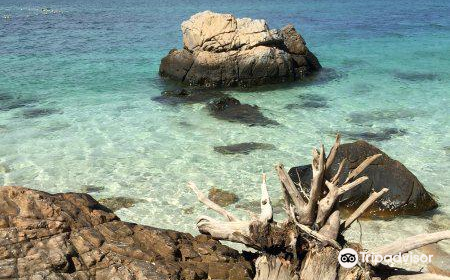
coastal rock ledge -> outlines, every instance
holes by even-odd
[[[295,29],[293,25],[288,25],[279,30],[269,28],[264,20],[255,20],[248,18],[236,18],[230,14],[220,14],[209,11],[205,11],[194,15],[188,20],[183,22],[181,26],[183,37],[184,49],[172,49],[167,56],[162,59],[160,66],[160,75],[190,85],[206,87],[215,87],[248,86],[291,81],[302,78],[321,68],[319,61],[313,53],[306,47],[306,43],[300,34]]]
[[[144,226],[121,221],[112,211],[100,204],[89,195],[76,193],[50,194],[21,187],[0,187],[0,279],[96,279],[100,280],[127,279],[149,279],[156,280],[169,279],[173,280],[178,279],[194,280],[199,279],[220,279],[241,280],[252,279],[254,268],[251,261],[247,260],[245,255],[218,242],[205,235],[194,237],[190,234]],[[252,255],[248,253],[249,260]]]

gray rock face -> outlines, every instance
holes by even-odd
[[[184,49],[170,51],[168,55],[162,59],[160,67],[160,75],[188,84],[209,87],[247,86],[288,81],[299,79],[321,68],[320,64],[314,54],[308,50],[305,42],[292,25],[287,26],[280,30],[270,30],[264,20],[254,20],[247,18],[238,19],[229,14],[220,14],[206,11],[194,15],[188,20],[182,23]]]
[[[112,211],[101,205],[90,196],[85,194],[70,193],[53,195],[20,187],[0,187],[0,279],[96,279],[100,280],[123,279],[192,279],[252,279],[254,269],[250,261],[236,251],[204,235],[194,237],[189,234],[134,224],[121,221]]]
[[[364,160],[368,157],[377,154],[382,154],[382,156],[376,160],[361,173],[360,176],[368,176],[369,179],[358,187],[345,194],[342,200],[341,208],[351,210],[359,205],[368,197],[373,190],[378,191],[385,187],[389,189],[389,192],[382,196],[378,201],[374,203],[367,215],[375,217],[390,217],[401,214],[414,215],[437,207],[437,203],[428,191],[424,187],[413,173],[412,173],[402,164],[398,161],[392,159],[386,154],[377,148],[364,141],[360,140],[353,143],[343,144],[338,148],[337,154],[331,168],[331,174],[325,174],[329,177],[335,174],[343,158],[347,158],[348,164],[344,174],[346,174],[355,168]],[[311,165],[290,168],[289,174],[295,183],[299,182],[297,173],[302,177],[302,184],[309,189],[309,183],[312,176]]]

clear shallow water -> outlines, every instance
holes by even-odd
[[[288,167],[310,162],[310,149],[321,142],[331,145],[335,131],[342,131],[345,135],[394,129],[402,131],[389,139],[372,142],[406,165],[439,200],[440,209],[424,216],[383,221],[363,222],[365,247],[370,247],[404,235],[449,228],[450,129],[450,5],[448,1],[411,2],[405,1],[292,1],[280,4],[269,1],[203,1],[198,2],[154,1],[4,1],[0,1],[0,185],[20,185],[52,192],[81,191],[84,184],[105,187],[94,197],[127,196],[146,200],[131,208],[119,210],[117,214],[125,220],[195,233],[195,219],[204,209],[185,186],[188,180],[195,181],[204,191],[214,185],[235,192],[243,202],[257,200],[260,172],[268,172],[271,196],[280,197],[279,186],[272,168],[276,162],[282,162]],[[204,104],[169,105],[151,101],[166,87],[157,74],[160,59],[172,48],[181,46],[180,23],[194,13],[207,9],[267,20],[272,29],[293,22],[327,70],[322,80],[279,87],[266,87],[245,91],[226,91],[243,102],[260,106],[263,114],[282,125],[269,127],[254,127],[218,120],[208,115]],[[222,155],[213,151],[213,147],[251,141],[269,143],[278,147],[272,151],[256,151],[248,155]],[[323,107],[285,109],[290,104],[299,104],[312,99],[321,100]],[[360,233],[356,227],[348,236],[357,240]],[[42,12],[43,7],[52,8],[54,12]],[[246,212],[229,207],[243,216]],[[442,243],[445,250],[450,251],[448,243]],[[193,205],[193,211],[184,211]]]

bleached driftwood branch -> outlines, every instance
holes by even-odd
[[[373,249],[371,252],[372,255],[383,255],[381,256],[400,254],[406,253],[412,250],[447,239],[450,239],[450,230],[445,231],[432,233],[421,234],[398,240],[390,244]],[[374,258],[372,264],[376,265],[380,264]]]
[[[339,149],[340,139],[339,134],[329,154],[325,157],[325,150],[322,144],[320,151],[313,149],[312,170],[313,174],[309,194],[302,190],[301,181],[299,177],[299,190],[281,164],[276,165],[275,169],[281,183],[281,187],[285,201],[284,206],[288,218],[286,222],[279,223],[273,220],[273,211],[265,174],[262,177],[260,206],[261,210],[260,214],[247,221],[239,219],[231,213],[210,200],[192,183],[188,185],[196,194],[199,201],[226,218],[228,221],[219,221],[207,216],[201,216],[198,221],[197,226],[201,233],[207,234],[216,239],[241,243],[262,252],[255,264],[257,280],[299,280],[336,280],[339,272],[337,258],[338,252],[345,244],[345,240],[342,234],[356,220],[378,199],[387,192],[387,188],[371,194],[345,221],[341,221],[339,209],[339,202],[342,195],[356,188],[369,178],[365,176],[357,177],[382,154],[369,157],[362,162],[344,178],[344,171],[347,160],[342,160],[337,171],[333,175],[330,169]],[[372,250],[378,254],[390,254],[403,253],[442,240],[450,238],[450,231],[416,236]],[[370,275],[374,273],[370,266],[356,267],[359,271],[358,275]],[[372,263],[373,268],[379,263]]]

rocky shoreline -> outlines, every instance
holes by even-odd
[[[255,260],[257,255],[245,251],[241,253],[220,243],[207,235],[199,235],[195,237],[189,234],[130,223],[120,220],[111,209],[118,209],[125,205],[132,205],[133,201],[122,198],[102,200],[100,203],[86,193],[68,193],[50,194],[45,192],[14,186],[0,187],[0,279],[183,279],[187,280],[208,279],[225,279],[236,280],[253,279],[255,275]],[[371,178],[343,201],[341,209],[343,213],[368,197],[374,187],[376,192],[387,186],[390,191],[368,210],[368,217],[393,217],[404,214],[418,214],[437,207],[437,203],[413,174],[399,162],[392,159],[380,150],[364,141],[358,141],[353,143],[343,144],[336,151],[335,158],[330,167],[331,171],[339,169],[338,165],[344,157],[349,160],[342,171],[344,175],[352,171],[366,158],[378,156],[361,174]],[[238,202],[239,198],[233,193],[213,187],[207,197],[222,207]],[[294,182],[298,182],[298,175],[303,176],[302,185],[308,193],[309,186],[304,184],[311,175],[311,166],[292,167],[289,174]],[[274,202],[274,212],[279,207],[281,212],[284,201]],[[238,152],[246,147],[232,146],[230,152]],[[441,271],[430,265],[429,269],[445,275],[448,271]],[[92,186],[86,186],[86,191],[99,189]]]
[[[279,30],[269,28],[264,20],[255,20],[248,18],[237,18],[230,14],[222,14],[205,11],[194,15],[188,20],[183,22],[181,26],[183,37],[183,49],[172,49],[168,55],[161,60],[159,71],[160,75],[185,84],[210,88],[239,86],[246,87],[250,86],[291,81],[301,79],[320,69],[321,65],[316,57],[308,48],[304,39],[296,30],[293,25],[288,25]]]
[[[252,263],[253,255],[249,253],[242,254],[204,235],[194,237],[190,234],[139,225],[122,221],[110,210],[99,203],[89,195],[78,193],[51,194],[21,187],[0,187],[0,279],[158,279],[224,279],[237,280],[252,279],[254,268]]]

